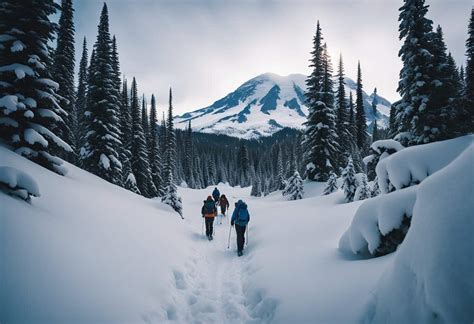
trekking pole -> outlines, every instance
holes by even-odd
[[[204,236],[204,221],[205,221],[203,216],[202,219],[202,236]]]
[[[228,244],[227,248],[229,249],[230,247],[230,242],[231,232],[232,226],[230,226],[229,229]]]
[[[247,225],[247,229],[246,234],[247,238],[246,236],[246,246],[248,246],[248,237],[249,229],[249,225]]]

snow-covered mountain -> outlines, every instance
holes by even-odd
[[[306,76],[301,74],[294,74],[283,76],[271,73],[265,73],[247,81],[231,93],[216,101],[211,105],[183,115],[176,118],[176,126],[183,129],[191,119],[194,131],[208,133],[223,134],[246,139],[272,135],[283,128],[301,128],[308,112],[307,108],[304,104],[304,94],[306,87],[305,82]],[[371,106],[373,95],[363,94],[368,126],[372,123],[375,117],[379,120],[379,125],[387,124],[391,103],[379,95],[376,116],[372,111]],[[353,80],[346,78],[346,92],[351,91],[355,92],[356,84]]]

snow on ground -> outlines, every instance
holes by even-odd
[[[28,203],[0,192],[0,261],[0,322],[51,323],[75,322],[222,323],[348,323],[358,320],[367,309],[368,298],[373,295],[371,314],[382,307],[388,293],[381,280],[391,279],[386,285],[397,285],[397,279],[383,274],[386,269],[395,269],[394,259],[408,258],[396,252],[387,256],[366,260],[343,254],[337,249],[339,239],[349,225],[361,201],[345,204],[341,191],[322,197],[323,183],[306,183],[304,200],[288,201],[277,192],[263,198],[250,197],[250,188],[234,188],[221,184],[217,187],[230,200],[231,212],[237,199],[244,199],[248,204],[251,217],[249,228],[249,243],[241,259],[236,256],[235,231],[231,232],[231,247],[226,248],[230,225],[225,218],[222,224],[215,224],[215,239],[210,243],[202,234],[201,205],[213,188],[198,190],[180,187],[179,192],[183,201],[185,221],[157,200],[149,200],[112,185],[67,163],[68,175],[63,177],[42,168],[0,146],[0,165],[14,167],[35,177],[42,194]],[[453,264],[463,257],[456,253],[446,261]],[[436,260],[437,251],[432,252],[426,262]],[[424,200],[430,200],[428,191],[424,195]],[[442,272],[451,278],[454,272]],[[435,182],[433,188],[443,188]],[[464,296],[469,296],[471,285]],[[437,231],[441,226],[433,224]]]
[[[474,244],[473,232],[474,228],[474,202],[472,198],[474,194],[473,169],[474,145],[470,145],[460,156],[447,166],[428,178],[419,185],[410,228],[404,241],[397,252],[393,263],[387,270],[378,284],[364,315],[363,322],[380,323],[472,323],[474,318],[474,263],[472,259]]]

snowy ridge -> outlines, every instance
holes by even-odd
[[[210,106],[190,112],[176,118],[176,127],[185,128],[190,120],[194,130],[206,133],[222,134],[247,139],[270,135],[284,128],[301,128],[306,119],[308,110],[304,103],[305,82],[306,76],[299,74],[294,74],[283,76],[271,73],[264,73],[244,83],[234,91],[223,98],[216,101]],[[390,107],[390,103],[382,97],[378,96],[377,112],[374,116],[371,105],[373,94],[369,96],[364,91],[363,95],[367,122],[370,126],[375,118],[379,121],[379,126],[387,126]],[[356,84],[350,79],[346,77],[346,95],[350,91],[355,92]]]

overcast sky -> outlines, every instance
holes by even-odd
[[[285,0],[274,1],[270,0],[199,0],[175,1],[145,0],[108,0],[111,31],[117,38],[122,73],[129,79],[136,75],[140,94],[144,92],[147,97],[154,93],[162,110],[166,105],[168,87],[173,86],[175,112],[179,114],[207,106],[236,88],[245,81],[262,73],[271,72],[283,75],[294,73],[309,74],[308,61],[317,19],[321,24],[322,30],[335,66],[339,53],[343,54],[347,76],[355,78],[358,58],[361,62],[364,88],[369,93],[376,85],[381,95],[392,101],[398,98],[396,90],[401,64],[397,55],[400,45],[398,38],[398,10],[403,0],[315,0],[311,1]],[[464,44],[467,37],[467,25],[472,5],[472,0],[426,0],[430,4],[429,17],[443,27],[448,48],[453,54],[458,64],[464,64]],[[75,14],[77,64],[79,60],[83,36],[88,38],[89,55],[96,38],[98,20],[103,1],[95,0],[74,0]]]

